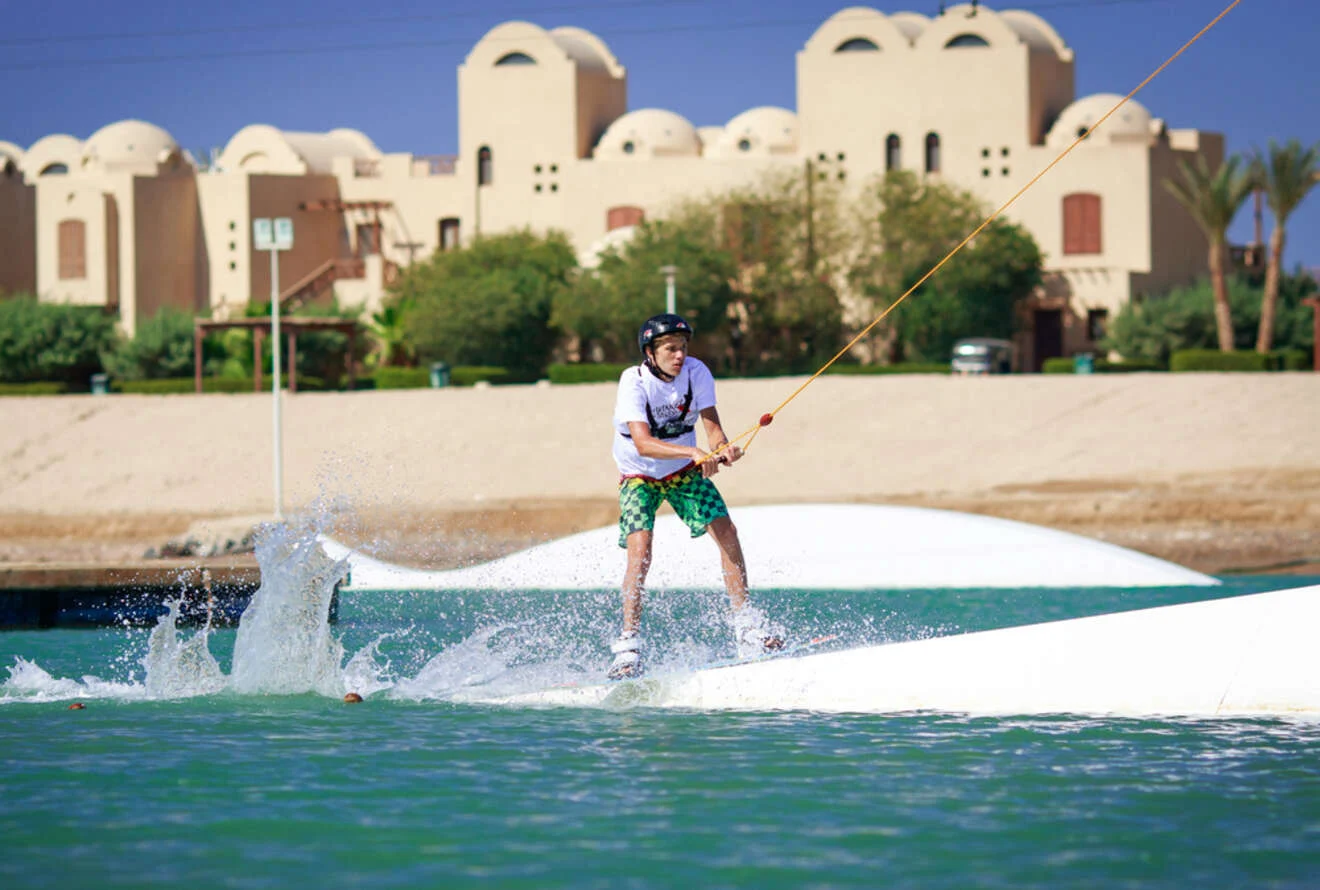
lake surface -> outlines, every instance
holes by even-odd
[[[946,714],[846,715],[492,707],[458,703],[472,689],[514,691],[591,677],[603,669],[617,624],[616,593],[389,593],[343,598],[337,625],[325,624],[326,575],[296,546],[263,554],[262,606],[238,630],[134,629],[29,631],[0,634],[0,887],[883,887],[1314,887],[1320,884],[1320,722],[1282,719],[1136,720],[1071,715],[991,718]],[[837,633],[845,646],[987,629],[1316,583],[1314,578],[1231,578],[1222,589],[763,592],[757,598],[797,636]],[[648,601],[647,633],[656,668],[679,670],[727,655],[730,645],[717,594],[653,591]],[[360,705],[340,701],[349,689],[366,696]]]

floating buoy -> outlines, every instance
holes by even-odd
[[[78,702],[76,702],[69,705],[68,708],[70,710],[81,710],[85,709],[85,704]]]
[[[355,692],[348,692],[343,699],[344,703],[361,703],[363,700],[362,696]]]

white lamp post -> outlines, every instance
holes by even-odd
[[[678,267],[674,265],[667,265],[662,267],[658,271],[666,278],[666,312],[670,314],[676,314],[676,308],[675,277],[678,271]]]

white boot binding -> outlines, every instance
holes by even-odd
[[[635,632],[624,632],[610,647],[614,657],[607,671],[607,679],[612,680],[619,680],[638,677],[642,673],[641,656],[642,640],[640,636]]]
[[[742,659],[754,657],[784,648],[785,643],[783,633],[768,622],[763,612],[748,603],[733,614],[732,621],[738,658]]]

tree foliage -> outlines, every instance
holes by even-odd
[[[1042,256],[1033,238],[1023,227],[998,218],[908,297],[886,320],[879,336],[892,360],[946,361],[956,340],[968,336],[1010,337],[1016,325],[1016,305],[1040,283]],[[889,173],[866,192],[859,206],[859,250],[849,278],[855,290],[863,298],[869,321],[894,303],[980,224],[987,213],[974,196],[942,183],[923,182],[913,173],[905,171]]]
[[[111,347],[115,339],[115,319],[99,308],[39,302],[35,296],[23,294],[0,299],[0,382],[62,381],[85,387],[91,375],[102,370],[101,354]]]
[[[153,318],[138,322],[134,338],[121,338],[103,357],[106,371],[120,380],[138,380],[186,377],[194,374],[194,322],[192,314],[175,308],[163,307]],[[210,352],[212,358],[219,358],[222,349],[217,342],[208,349],[204,345],[204,353]]]
[[[444,360],[452,365],[488,365],[505,367],[518,376],[539,375],[547,365],[558,335],[551,325],[552,306],[569,286],[577,261],[566,237],[558,232],[543,237],[524,231],[481,237],[462,249],[436,252],[430,260],[406,268],[392,289],[391,305],[412,304],[408,316],[408,340],[420,361]]]
[[[1226,254],[1227,233],[1233,219],[1257,183],[1257,176],[1239,155],[1232,155],[1214,170],[1210,170],[1204,156],[1198,154],[1193,165],[1181,160],[1178,165],[1182,179],[1165,180],[1166,189],[1187,209],[1206,236],[1209,245],[1208,264],[1219,348],[1225,352],[1233,350],[1234,337],[1230,303],[1227,289]]]
[[[1320,142],[1307,148],[1294,138],[1281,147],[1271,141],[1267,155],[1257,154],[1253,162],[1253,174],[1257,186],[1263,190],[1274,218],[1256,345],[1257,352],[1268,353],[1274,341],[1279,288],[1288,219],[1320,179]]]
[[[1219,346],[1216,319],[1209,280],[1203,280],[1193,285],[1175,289],[1166,294],[1132,301],[1125,305],[1112,320],[1103,347],[1120,353],[1125,359],[1141,359],[1154,361],[1166,366],[1172,352],[1190,349],[1207,349]],[[1276,327],[1278,348],[1306,350],[1313,348],[1312,309],[1301,300],[1317,292],[1317,284],[1311,276],[1299,270],[1296,274],[1281,276]],[[1233,346],[1240,350],[1251,349],[1255,344],[1261,309],[1262,285],[1243,276],[1236,276],[1226,283],[1233,330]]]
[[[578,340],[579,352],[610,362],[633,361],[637,358],[636,333],[643,320],[665,310],[665,284],[661,267],[676,266],[676,309],[693,323],[703,343],[718,342],[732,292],[730,284],[735,272],[731,255],[717,241],[718,214],[709,204],[688,203],[663,220],[642,222],[626,244],[603,251],[594,270],[582,270],[572,288],[561,292],[554,306],[552,324]]]

